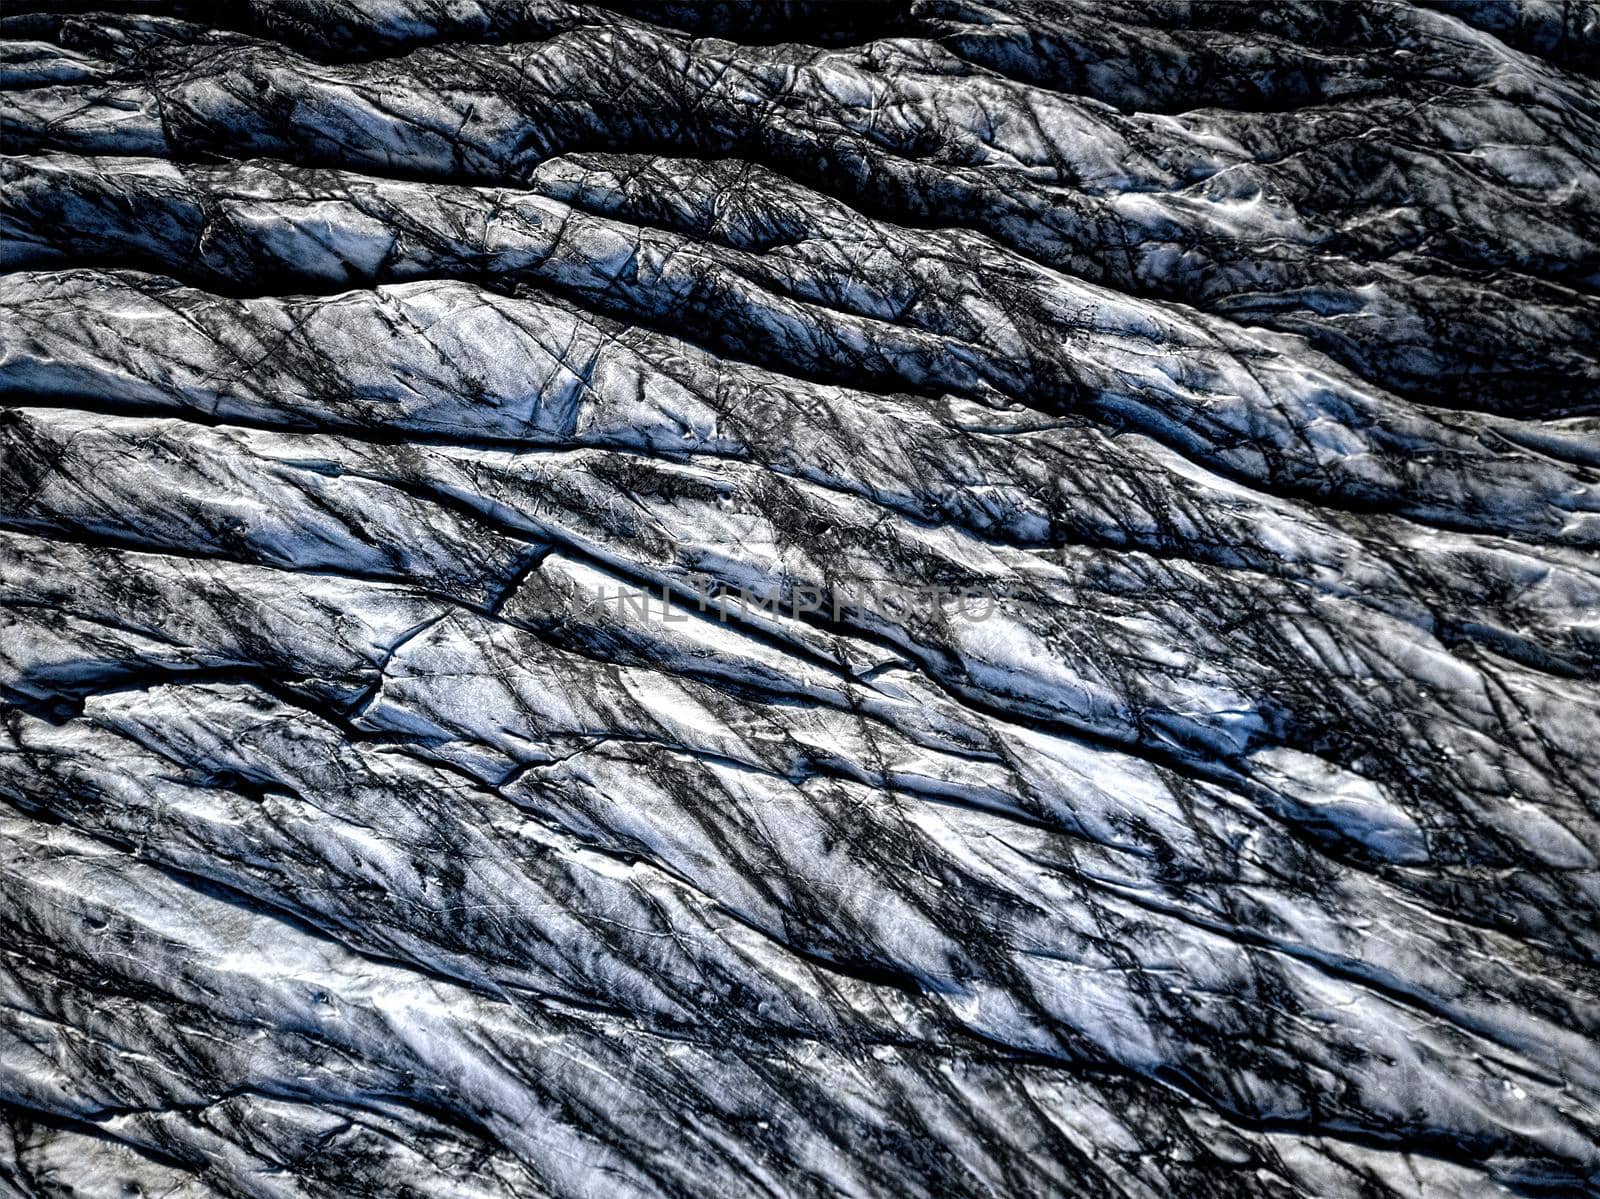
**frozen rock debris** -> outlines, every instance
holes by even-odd
[[[10,4],[0,27],[0,1195],[492,1199],[1570,1196],[1600,1190],[1600,12],[1584,0],[1269,2],[1094,0],[582,4],[542,0],[247,0]]]

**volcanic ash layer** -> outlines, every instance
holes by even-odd
[[[543,0],[20,3],[0,19],[0,698],[0,1194],[24,1196],[453,1197],[1404,1197],[1581,1195],[1600,1185],[1600,23],[1593,6],[1544,0],[1233,4],[978,2],[579,5]]]

